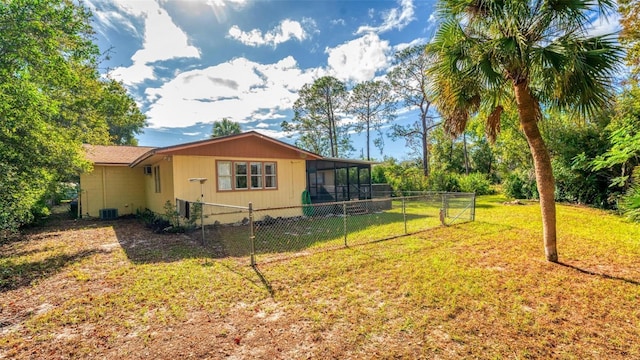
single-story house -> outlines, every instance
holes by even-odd
[[[150,147],[85,145],[86,156],[93,164],[93,171],[80,175],[79,213],[84,217],[111,218],[147,209],[162,215],[166,201],[175,204],[177,199],[241,206],[246,206],[251,202],[255,208],[269,208],[302,205],[302,192],[307,190],[312,203],[356,200],[371,198],[371,162],[330,158],[326,158],[256,132],[251,131],[240,134],[158,148]]]

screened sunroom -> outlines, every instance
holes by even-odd
[[[371,199],[371,166],[373,163],[368,161],[339,159],[331,158],[324,158],[321,160],[306,160],[307,178],[307,186],[311,199],[311,203],[319,203],[358,200]]]

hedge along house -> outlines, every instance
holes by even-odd
[[[252,203],[255,208],[274,208],[301,205],[303,190],[322,195],[312,197],[313,202],[341,201],[367,197],[370,192],[370,171],[371,163],[352,160],[329,159],[255,132],[251,132],[159,148],[128,147],[118,146],[86,146],[88,159],[94,163],[94,171],[81,175],[80,183],[81,193],[80,205],[83,216],[106,218],[105,214],[118,216],[146,209],[162,214],[167,201],[173,204],[179,199],[194,202],[202,199],[205,203],[212,203],[242,206]],[[104,175],[107,160],[117,154],[123,157],[117,163],[119,171]],[[207,179],[202,184],[189,179]],[[96,194],[102,194],[102,198],[94,199]],[[220,222],[238,221],[230,218]],[[211,218],[207,222],[219,220]],[[358,174],[356,179],[352,174]]]

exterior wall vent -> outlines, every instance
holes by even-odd
[[[108,208],[104,209],[100,209],[99,211],[99,215],[101,220],[112,220],[117,218],[118,216],[118,209],[114,208]]]
[[[151,175],[152,173],[152,169],[151,165],[145,165],[143,169],[144,169],[144,174],[147,175]]]

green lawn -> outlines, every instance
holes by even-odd
[[[301,252],[310,253],[348,246],[360,245],[413,233],[440,226],[439,212],[441,207],[441,201],[425,201],[425,197],[415,197],[404,200],[389,200],[389,208],[381,209],[370,209],[364,213],[342,216],[342,210],[338,209],[338,213],[315,211],[316,215],[302,217],[293,215],[268,222],[257,222],[255,234],[255,251],[258,256],[257,261],[262,262],[294,256]],[[242,226],[237,224],[215,227],[207,227],[205,238],[210,242],[217,241],[228,255],[236,257],[248,257],[251,252],[250,234],[248,225]],[[458,223],[469,220],[469,209],[452,209],[449,221]],[[257,216],[264,216],[269,211],[263,211]],[[461,212],[461,217],[453,218]],[[364,207],[367,203],[360,203]]]
[[[504,205],[502,197],[479,198],[475,222],[430,230],[382,242],[332,250],[260,265],[258,273],[246,265],[246,258],[222,257],[221,253],[183,235],[153,235],[133,221],[63,223],[34,231],[18,241],[5,239],[0,245],[0,358],[198,358],[319,359],[330,358],[519,359],[542,358],[575,359],[640,359],[640,227],[602,211],[576,206],[558,205],[558,247],[561,265],[544,261],[538,204]],[[358,230],[383,234],[383,228],[369,225]]]

